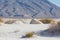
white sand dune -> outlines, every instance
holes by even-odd
[[[22,36],[29,32],[35,32],[47,29],[48,28],[50,24],[2,24],[0,27],[0,40],[59,40],[59,38],[57,37],[48,37],[44,36],[46,37],[37,35],[35,37],[29,38],[21,38]],[[14,31],[18,30],[17,31],[17,32]]]
[[[44,35],[41,35],[41,33],[40,32],[43,31],[49,28],[50,24],[43,24],[42,22],[41,24],[30,24],[31,21],[31,19],[27,19],[27,21],[26,20],[24,21],[24,19],[21,20],[19,20],[15,22],[13,24],[4,24],[3,23],[0,25],[0,40],[60,40],[60,36],[49,36],[49,34],[47,33],[44,34]],[[35,32],[35,34],[34,34],[35,36],[32,37],[31,38],[21,38],[22,36],[26,35],[28,32]],[[34,19],[35,21],[39,22],[38,20]],[[56,19],[56,21],[60,21]],[[48,35],[48,36],[47,36]]]

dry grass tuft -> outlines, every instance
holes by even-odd
[[[6,24],[12,24],[17,20],[9,20],[4,23]]]
[[[0,23],[3,23],[4,21],[1,17],[0,19]]]
[[[31,36],[32,38],[34,33],[32,32],[29,33],[28,34],[27,32],[26,37],[30,38]]]
[[[38,20],[45,24],[48,24],[54,21],[55,20],[49,19],[40,19],[42,20]]]
[[[23,35],[22,38],[29,38],[33,37],[34,33],[35,32],[31,32],[27,33],[24,37]]]

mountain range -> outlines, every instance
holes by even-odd
[[[6,17],[11,18],[60,18],[60,7],[59,7],[52,3],[48,0],[0,0],[0,17],[4,17],[8,18]]]

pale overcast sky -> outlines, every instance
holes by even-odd
[[[60,7],[60,0],[48,0],[50,1]]]

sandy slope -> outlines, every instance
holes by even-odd
[[[30,24],[31,20],[33,23],[34,21],[32,21],[32,19],[16,19],[19,21],[17,21],[12,24],[5,24],[1,23],[0,28],[0,40],[60,40],[60,37],[55,37],[57,36],[53,37],[47,37],[47,34],[44,36],[40,34],[40,32],[48,28],[50,24],[44,24],[37,20],[41,20],[39,19],[34,19],[35,21],[41,23],[42,24]],[[29,32],[35,32],[36,34],[34,37],[30,38],[20,38],[23,36],[27,33]],[[14,19],[7,19],[5,20],[4,18],[4,21],[11,20],[16,20]],[[60,19],[53,19],[56,21],[60,21]]]

